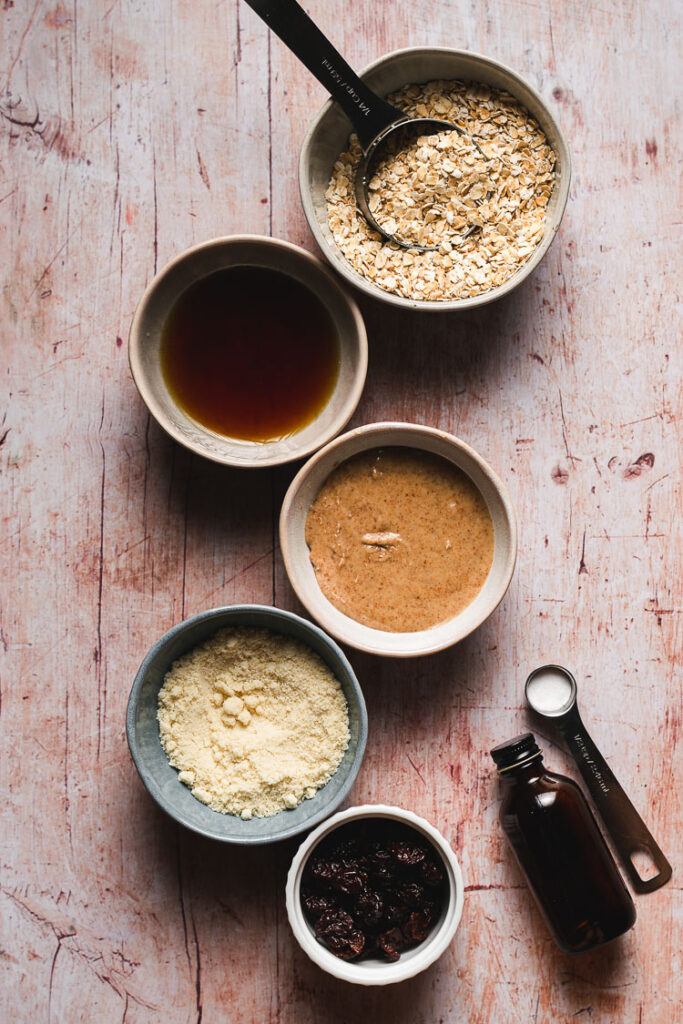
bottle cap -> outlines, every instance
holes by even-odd
[[[542,755],[542,750],[538,746],[534,736],[530,731],[494,747],[490,752],[498,771],[502,773]]]

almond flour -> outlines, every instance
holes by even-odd
[[[225,628],[174,662],[158,695],[158,717],[161,742],[172,766],[179,769],[179,780],[190,788],[194,797],[218,812],[238,815],[247,820],[254,816],[268,816],[297,805],[327,783],[340,764],[349,741],[348,712],[342,688],[323,660],[301,641],[256,627]]]

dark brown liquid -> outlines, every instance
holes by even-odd
[[[635,908],[583,795],[575,783],[563,776],[546,771],[540,763],[535,763],[512,770],[505,774],[506,791],[501,809],[501,821],[548,925],[560,947],[568,953],[580,952],[611,940],[629,929],[635,921]]]
[[[175,401],[196,421],[219,434],[240,439],[263,442],[288,436],[312,422],[328,402],[337,380],[339,365],[339,344],[332,318],[320,300],[305,286],[283,273],[255,266],[222,269],[190,286],[177,300],[163,328],[161,343],[161,365],[166,384]]]

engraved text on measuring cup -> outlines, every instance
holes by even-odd
[[[603,792],[608,793],[610,790],[608,785],[604,782],[602,774],[591,757],[580,734],[575,734],[574,738],[579,748],[581,755],[589,766],[595,778]]]
[[[362,101],[351,85],[342,79],[341,75],[327,59],[323,59],[322,64],[324,68],[328,71],[336,83],[348,93],[360,112],[367,116],[370,111],[370,107]]]

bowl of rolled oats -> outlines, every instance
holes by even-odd
[[[489,58],[469,52],[438,48],[409,48],[391,52],[365,69],[362,76],[375,91],[412,116],[441,118],[462,130],[414,138],[394,147],[374,168],[369,187],[372,214],[387,232],[430,251],[401,247],[383,240],[356,208],[353,177],[361,157],[361,147],[344,112],[328,100],[309,129],[300,155],[299,180],[304,211],[317,243],[333,267],[354,286],[372,296],[396,306],[424,311],[452,311],[481,305],[507,294],[533,271],[547,251],[559,227],[568,197],[571,169],[569,149],[560,127],[540,95],[513,70]]]

